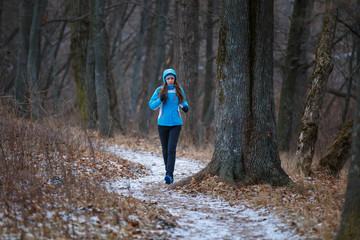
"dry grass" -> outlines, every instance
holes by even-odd
[[[97,136],[69,127],[58,124],[54,119],[45,119],[36,123],[20,119],[3,104],[0,108],[0,239],[103,239],[166,238],[166,232],[153,231],[163,229],[177,225],[174,218],[167,212],[155,205],[109,192],[104,183],[115,180],[118,176],[130,178],[145,174],[143,166],[139,164],[134,164],[124,159],[97,151]]]
[[[322,172],[317,172],[310,178],[305,179],[294,175],[291,176],[292,180],[296,183],[296,187],[280,187],[274,188],[269,185],[255,185],[243,187],[239,189],[235,189],[222,182],[216,177],[208,177],[199,183],[192,182],[189,186],[177,189],[190,193],[199,192],[217,197],[221,197],[232,205],[242,205],[254,209],[267,209],[269,213],[279,216],[290,228],[295,230],[297,234],[301,236],[305,239],[333,239],[340,223],[344,200],[346,182],[344,178],[338,179],[334,178]]]

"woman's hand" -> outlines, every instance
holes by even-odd
[[[189,109],[188,106],[185,106],[181,109],[186,113],[187,113]]]
[[[165,95],[164,93],[160,95],[160,100],[163,102],[164,101],[166,96]]]

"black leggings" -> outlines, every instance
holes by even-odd
[[[181,125],[173,126],[162,126],[158,125],[158,129],[161,142],[163,155],[165,166],[166,173],[171,175],[172,176],[173,176],[176,154],[176,148],[181,129]]]

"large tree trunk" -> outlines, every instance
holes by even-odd
[[[276,138],[275,113],[273,90],[273,1],[239,1],[225,0],[223,4],[223,8],[221,16],[217,62],[216,101],[215,111],[216,135],[215,150],[211,161],[205,169],[194,176],[195,180],[200,180],[208,174],[217,175],[224,181],[234,185],[238,183],[247,184],[270,184],[276,186],[290,184],[290,179],[281,167]],[[179,184],[190,182],[190,178]]]
[[[346,124],[345,124],[330,146],[327,148],[326,154],[320,161],[320,167],[329,170],[332,175],[338,175],[342,169],[345,163],[348,159],[350,155],[351,137],[351,133],[353,125],[353,121],[350,121]]]
[[[27,75],[27,63],[29,44],[29,37],[32,19],[33,11],[33,0],[21,0],[19,6],[19,30],[18,47],[17,62],[17,66],[15,82],[15,98],[18,104],[23,104],[25,101],[25,93],[27,86],[27,81],[26,83]]]
[[[40,34],[41,27],[41,23],[46,7],[48,0],[35,0],[34,11],[32,22],[32,25],[30,30],[29,49],[27,61],[27,68],[28,84],[30,88],[31,113],[31,116],[36,119],[40,118],[42,114],[40,96],[39,90],[40,80],[39,76],[40,68],[40,48],[41,32]]]
[[[360,87],[357,87],[357,105],[353,129],[352,132],[352,142],[351,151],[350,162],[347,187],[345,199],[344,208],[342,216],[342,220],[337,235],[335,239],[337,240],[356,239],[360,239],[360,184]],[[358,86],[360,86],[360,81],[360,77],[358,77]]]
[[[199,49],[199,0],[177,0],[178,18],[178,28],[177,28],[180,40],[179,45],[174,47],[180,49],[181,59],[180,65],[177,70],[179,82],[183,87],[186,94],[186,99],[190,106],[190,110],[187,114],[186,119],[185,130],[187,135],[193,142],[197,142],[199,130],[197,105],[198,99],[197,87],[198,83],[198,71]]]
[[[296,161],[297,169],[302,175],[307,176],[310,174],[312,161],[314,153],[315,145],[317,139],[319,118],[324,95],[326,91],[326,87],[329,76],[332,70],[333,64],[331,60],[331,51],[334,39],[336,29],[337,13],[338,11],[332,2],[328,2],[326,6],[326,10],[323,22],[322,30],[319,42],[317,47],[316,60],[315,66],[312,77],[312,85],[307,98],[300,128],[295,161]]]
[[[88,18],[84,18],[80,20],[71,23],[71,46],[72,64],[76,86],[78,111],[79,115],[82,122],[87,123],[89,116],[87,104],[87,91],[86,72],[86,68],[87,50],[89,34],[89,23]],[[70,3],[71,15],[73,18],[77,18],[83,16],[89,12],[88,1],[80,0],[71,0]]]
[[[299,60],[301,52],[302,35],[305,30],[305,17],[309,0],[296,0],[294,4],[293,10],[291,18],[290,28],[287,48],[285,62],[284,78],[282,84],[279,109],[277,131],[279,146],[279,151],[287,151],[289,150],[292,133],[292,121],[293,115],[297,76],[299,65]]]
[[[107,62],[105,41],[104,30],[104,13],[105,1],[99,0],[93,0],[94,2],[93,16],[91,16],[93,36],[93,41],[95,57],[95,81],[98,112],[99,126],[100,133],[104,136],[113,136],[112,119],[110,108],[110,101],[108,89],[107,70]]]

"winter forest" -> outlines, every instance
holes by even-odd
[[[360,17],[360,0],[43,0],[0,0],[0,94],[0,239],[360,239]],[[160,120],[171,102],[170,92],[175,93],[176,114],[183,122],[173,148],[164,147],[164,141]],[[163,73],[165,69],[175,69],[174,91]],[[171,155],[176,168],[168,175]],[[158,103],[153,109],[152,100]]]

